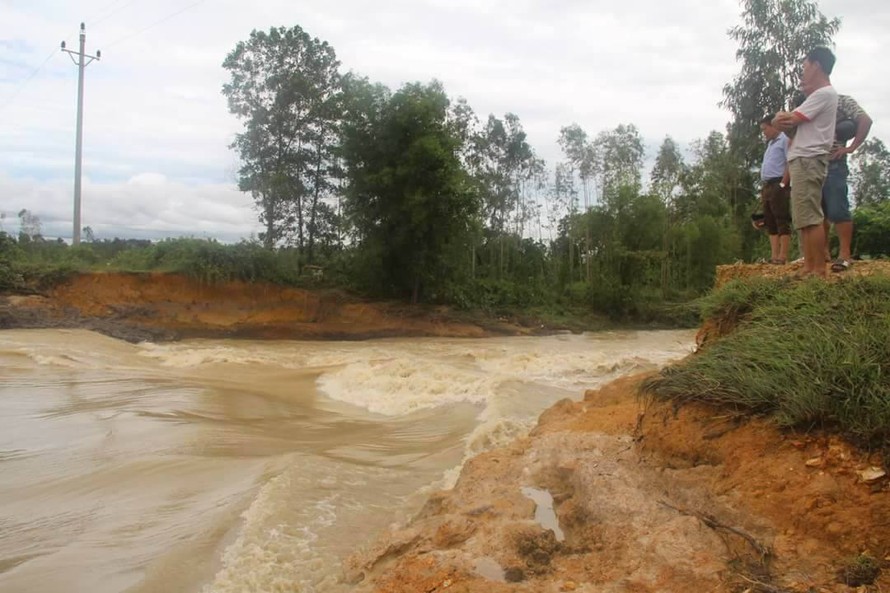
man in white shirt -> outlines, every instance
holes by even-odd
[[[807,97],[803,104],[791,112],[779,112],[773,120],[773,126],[785,132],[797,127],[794,139],[788,150],[788,162],[791,180],[791,207],[794,226],[800,231],[804,262],[803,274],[826,277],[825,254],[826,238],[823,223],[822,188],[826,175],[834,137],[838,99],[838,94],[831,85],[830,77],[835,61],[833,53],[826,47],[816,47],[808,53],[803,63],[802,88]]]

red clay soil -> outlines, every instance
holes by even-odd
[[[443,308],[412,307],[391,303],[368,303],[337,292],[285,288],[268,284],[235,282],[206,284],[179,275],[155,273],[138,274],[97,273],[78,275],[38,296],[0,296],[0,327],[83,327],[132,341],[173,339],[185,337],[231,337],[313,339],[356,339],[397,336],[481,337],[498,333],[528,333],[526,329],[508,324],[491,323],[484,327],[456,320]]]
[[[793,279],[802,271],[803,266],[802,261],[785,265],[761,264],[747,264],[741,263],[729,265],[717,266],[715,284],[718,288],[731,280],[755,277],[765,277],[780,278],[785,277]],[[890,260],[864,260],[854,262],[848,270],[838,273],[830,272],[830,264],[826,263],[827,274],[826,279],[830,282],[841,281],[846,278],[865,276],[879,274],[890,276]]]
[[[622,379],[586,395],[582,402],[564,401],[545,412],[530,436],[468,461],[455,488],[435,495],[409,525],[385,535],[374,547],[356,555],[348,562],[344,578],[365,593],[452,592],[476,593],[581,591],[619,593],[694,592],[840,593],[890,591],[889,566],[871,584],[852,588],[839,577],[856,557],[886,564],[890,559],[890,485],[886,477],[875,479],[867,473],[883,465],[879,456],[859,451],[835,437],[779,431],[771,422],[694,404],[676,410],[670,405],[642,405],[636,395],[639,376]],[[552,531],[534,521],[535,504],[520,493],[528,485],[550,491],[565,541],[557,542]]]

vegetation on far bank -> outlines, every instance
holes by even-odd
[[[364,265],[364,259],[346,251],[327,260],[327,266],[301,266],[297,250],[283,249],[269,251],[257,243],[245,242],[229,245],[203,239],[170,239],[158,242],[132,240],[90,241],[73,248],[63,242],[21,236],[17,239],[0,231],[0,291],[17,292],[42,291],[76,273],[101,272],[140,273],[154,272],[182,274],[204,284],[232,281],[265,282],[286,287],[341,290],[360,297],[379,297],[364,288],[360,280],[363,273],[355,267]],[[618,322],[675,327],[690,327],[697,323],[696,302],[663,303],[646,310],[639,309],[633,318],[610,316],[591,307],[583,289],[563,290],[557,285],[518,285],[514,282],[479,279],[464,286],[456,293],[427,302],[450,306],[456,319],[477,320],[499,317],[531,327],[539,325],[576,330],[606,327]]]
[[[773,416],[780,425],[805,429],[823,427],[837,430],[857,442],[890,451],[890,278],[878,276],[846,279],[833,284],[820,281],[795,282],[785,279],[753,279],[731,282],[704,299],[703,314],[706,322],[722,328],[725,334],[705,344],[701,351],[646,381],[641,388],[646,396],[680,402],[698,401],[728,406]]]

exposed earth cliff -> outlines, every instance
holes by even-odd
[[[489,335],[529,333],[532,329],[504,321],[494,320],[464,321],[445,308],[411,307],[395,303],[365,302],[339,292],[286,288],[269,284],[234,282],[207,284],[180,275],[156,273],[95,273],[77,275],[38,294],[0,296],[0,328],[76,327],[90,329],[128,341],[158,341],[192,337],[276,339],[365,339],[395,336],[482,337]]]

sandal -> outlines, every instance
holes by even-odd
[[[831,267],[831,271],[838,273],[843,272],[849,270],[853,263],[848,260],[842,259],[837,259],[832,263]]]

